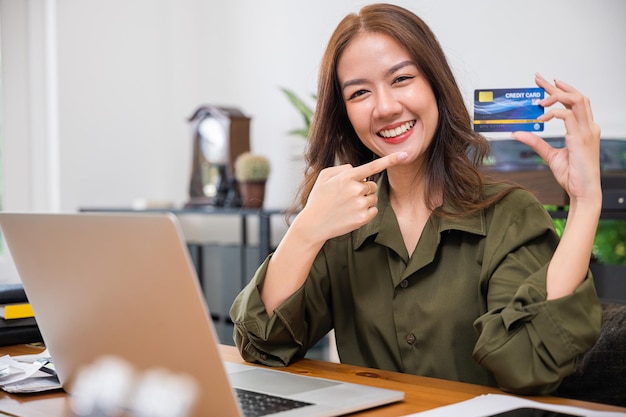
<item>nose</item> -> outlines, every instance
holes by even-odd
[[[389,118],[397,115],[402,112],[402,104],[397,98],[392,90],[388,88],[383,88],[377,91],[376,107],[375,111],[377,116],[382,119]]]

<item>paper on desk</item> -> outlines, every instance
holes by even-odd
[[[10,393],[32,393],[60,389],[61,385],[57,376],[39,371],[45,362],[37,361],[42,358],[49,358],[47,350],[39,354],[33,355],[26,355],[11,357],[7,355],[0,358],[0,389]]]
[[[0,368],[8,368],[10,372],[5,376],[0,378],[0,386],[2,386],[26,379],[33,376],[34,374],[38,372],[42,365],[42,363],[36,362],[31,363],[19,362],[7,355],[0,357]]]
[[[605,412],[597,411],[576,407],[546,404],[530,400],[512,396],[496,394],[487,394],[454,404],[434,409],[405,416],[406,417],[448,417],[452,416],[475,417],[488,417],[498,413],[511,410],[522,407],[529,407],[552,411],[572,414],[577,416],[590,417],[625,417],[626,413],[614,412]]]
[[[62,389],[57,376],[47,376],[45,377],[32,377],[2,386],[2,390],[6,392],[15,394],[36,393],[41,392]]]

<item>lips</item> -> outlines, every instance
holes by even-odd
[[[404,134],[410,130],[415,124],[415,120],[411,120],[400,125],[392,129],[384,129],[376,133],[378,136],[383,138],[386,142],[393,143],[397,143],[405,139],[405,135]]]

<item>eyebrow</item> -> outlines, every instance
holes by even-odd
[[[405,67],[410,65],[417,66],[414,61],[407,60],[394,65],[386,71],[386,76],[392,75],[399,70]],[[364,83],[367,80],[363,79],[352,79],[354,80],[349,80],[342,84],[342,90],[350,86]]]

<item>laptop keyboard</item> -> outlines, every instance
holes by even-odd
[[[282,411],[286,411],[297,408],[308,406],[313,404],[266,394],[234,388],[244,415],[247,417],[259,417]]]

